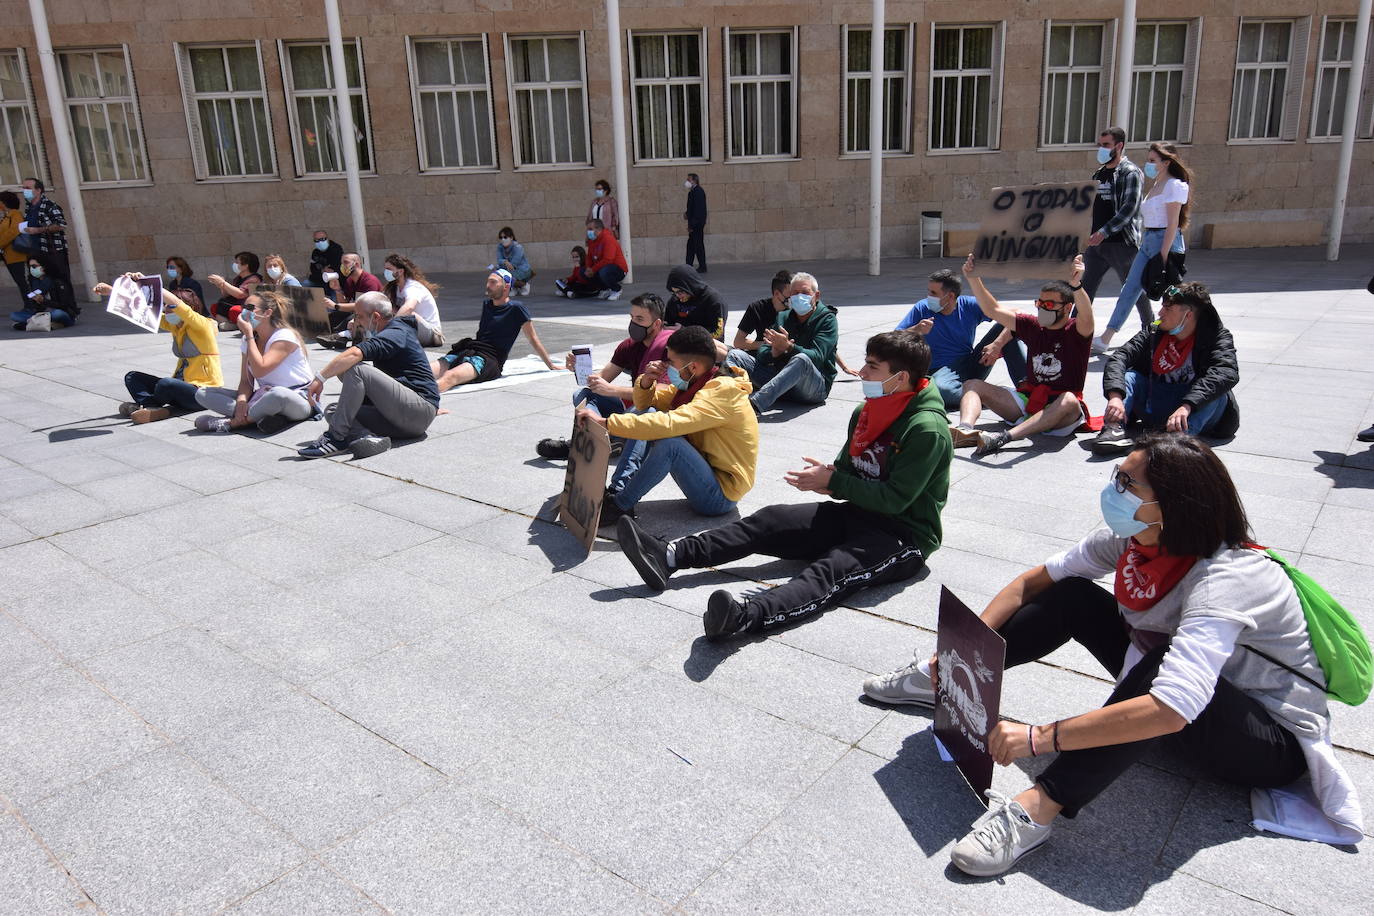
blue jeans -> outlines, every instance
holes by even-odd
[[[1143,273],[1146,265],[1153,256],[1159,254],[1166,229],[1146,229],[1115,306],[1107,324],[1107,328],[1115,331],[1121,328],[1143,289]],[[1185,248],[1181,229],[1175,235],[1170,251],[1176,253],[1183,253]],[[1146,326],[1142,315],[1142,326]]]
[[[722,515],[735,508],[736,503],[725,498],[709,463],[683,436],[651,441],[628,439],[612,478],[610,489],[617,507],[626,510],[633,508],[650,490],[670,474],[697,513],[710,516]]]
[[[187,411],[198,411],[202,409],[196,398],[197,386],[180,379],[169,377],[158,377],[144,372],[130,371],[123,380],[132,400],[143,407],[173,407]]]
[[[586,386],[575,391],[572,397],[574,407],[580,406],[584,403],[596,410],[601,417],[605,418],[614,414],[625,413],[627,409],[621,399],[611,396],[593,394]]]
[[[66,310],[58,308],[50,308],[51,321],[53,325],[71,326],[75,321]],[[26,323],[37,311],[30,309],[21,309],[10,314],[11,322],[18,323]]]
[[[761,366],[753,353],[733,348],[727,356],[726,365],[745,369],[755,389],[750,399],[758,411],[762,412],[771,408],[777,400],[784,399],[805,404],[820,404],[825,402],[828,392],[825,378],[807,354],[798,352],[781,364],[772,360]]]
[[[1169,383],[1145,376],[1134,370],[1128,370],[1125,376],[1124,408],[1128,419],[1137,417],[1150,425],[1163,426],[1167,419],[1181,404],[1192,384],[1184,382]],[[1203,435],[1221,416],[1227,404],[1227,395],[1223,393],[1193,408],[1188,419],[1188,434]]]
[[[971,352],[942,367],[938,367],[931,375],[932,382],[940,391],[946,410],[958,410],[961,398],[963,381],[972,379],[985,380],[994,367],[982,365],[979,361],[983,348],[992,343],[1004,330],[1000,324],[995,324],[974,347]],[[1019,384],[1026,374],[1025,346],[1019,340],[1013,339],[1002,353],[1013,386]]]
[[[598,270],[594,276],[589,280],[589,284],[597,288],[617,291],[621,291],[621,282],[625,276],[625,272],[613,263]]]

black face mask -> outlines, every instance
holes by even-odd
[[[634,322],[630,322],[628,329],[628,335],[631,340],[636,343],[641,343],[648,337],[649,328],[645,326],[641,326]]]

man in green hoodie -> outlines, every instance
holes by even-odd
[[[927,376],[931,354],[924,338],[900,332],[884,332],[869,339],[862,372],[865,400],[850,420],[848,441],[832,465],[805,457],[807,468],[787,473],[786,481],[801,491],[833,496],[834,500],[768,507],[738,521],[669,543],[644,532],[630,516],[622,517],[616,526],[620,547],[649,587],[662,591],[676,569],[712,567],[754,554],[809,561],[805,570],[785,584],[740,602],[724,589],[711,594],[703,620],[705,635],[713,640],[781,625],[829,608],[860,588],[908,579],[916,575],[942,540],[940,515],[947,498],[952,446],[941,395]]]
[[[835,310],[821,301],[817,280],[809,273],[794,274],[785,298],[776,307],[779,313],[778,326],[763,329],[763,344],[753,353],[740,349],[731,349],[726,360],[727,365],[739,367],[748,373],[755,390],[749,400],[757,413],[766,412],[780,398],[811,405],[825,403],[836,375],[836,355],[838,339],[838,322]]]

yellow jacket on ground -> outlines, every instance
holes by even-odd
[[[218,347],[217,324],[183,303],[164,292],[164,316],[159,328],[170,333],[172,338],[172,349],[178,360],[173,376],[199,387],[221,387],[223,380]],[[167,315],[174,315],[180,319],[179,325],[167,321]]]
[[[707,460],[726,500],[738,501],[753,487],[760,439],[757,418],[748,400],[752,387],[742,369],[731,369],[729,374],[724,370],[704,385],[688,403],[676,408],[671,407],[677,391],[672,386],[658,385],[646,390],[636,381],[633,388],[636,409],[642,411],[655,407],[656,413],[614,414],[606,420],[611,435],[638,440],[654,440],[683,436]]]

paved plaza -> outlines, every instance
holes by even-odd
[[[1097,498],[1110,465],[1086,451],[1087,437],[1019,443],[984,461],[956,452],[942,546],[919,581],[867,592],[819,618],[773,635],[717,645],[700,638],[705,598],[717,587],[744,593],[787,578],[797,565],[768,560],[676,575],[668,591],[652,596],[610,539],[587,556],[555,519],[564,466],[535,458],[536,440],[569,432],[571,374],[549,373],[448,394],[428,437],[367,460],[297,461],[295,448],[324,429],[311,422],[272,436],[200,434],[187,416],[138,427],[115,416],[125,371],[171,372],[169,342],[89,307],[79,328],[50,334],[0,333],[0,913],[850,913],[925,912],[1368,913],[1374,846],[1338,848],[1257,834],[1245,791],[1214,782],[1166,751],[1153,754],[1003,879],[971,880],[948,865],[948,852],[981,808],[933,746],[927,711],[879,707],[861,698],[861,681],[931,649],[941,584],[978,609],[1011,577],[1101,525]],[[1191,278],[1209,283],[1241,356],[1241,432],[1218,448],[1241,490],[1257,536],[1319,579],[1374,631],[1374,450],[1353,437],[1374,421],[1374,298],[1363,289],[1374,266],[1374,246],[1347,246],[1338,265],[1311,249],[1191,253]],[[805,264],[839,312],[842,356],[857,367],[868,335],[892,327],[943,261],[887,260],[878,279],[856,261]],[[843,374],[825,407],[779,411],[762,421],[758,482],[739,510],[810,499],[782,482],[803,457],[834,458],[861,386]],[[1002,715],[1040,724],[1099,706],[1111,682],[1086,651],[1072,646],[1007,674]],[[528,302],[549,351],[592,342],[599,365],[623,334],[632,293],[663,290],[666,268],[642,268],[621,302],[554,300],[544,274]],[[1333,740],[1363,796],[1366,834],[1374,830],[1374,707],[1333,706]],[[483,278],[465,274],[437,277],[450,341],[474,331]],[[730,329],[780,264],[716,265],[707,278],[732,305]],[[669,482],[640,505],[649,530],[676,536],[704,526]],[[1042,762],[997,771],[995,787],[1018,792]],[[988,281],[995,294],[1026,307],[1035,284]],[[238,378],[238,342],[222,333],[226,380]],[[1094,414],[1102,411],[1099,357],[1087,386]]]

